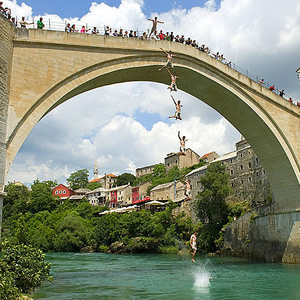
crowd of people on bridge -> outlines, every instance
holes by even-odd
[[[190,46],[202,52],[207,54],[225,64],[229,67],[232,67],[232,62],[225,59],[224,55],[219,52],[214,53],[207,45],[203,44],[199,45],[197,41],[189,37],[187,38],[183,35],[174,34],[173,32],[163,32],[163,30],[158,30],[157,28],[158,24],[164,24],[164,22],[160,21],[156,17],[153,19],[147,19],[152,22],[152,28],[147,32],[143,32],[141,35],[138,31],[130,30],[125,30],[121,29],[117,30],[112,28],[108,26],[104,26],[104,36],[112,36],[126,38],[138,38],[142,40],[161,40],[179,43]],[[3,7],[3,2],[0,2],[0,13],[6,17],[15,27],[19,26],[25,29],[27,25],[33,25],[35,22],[27,22],[23,16],[18,23],[16,17],[12,17],[11,9],[8,7]],[[98,27],[93,27],[93,29],[87,28],[87,26],[82,26],[80,30],[76,29],[76,25],[68,23],[65,27],[65,32],[80,33],[89,33],[97,35],[101,33]],[[300,107],[300,102],[294,102],[291,97],[286,98],[284,90],[278,91],[279,96]],[[43,18],[41,16],[36,24],[37,29],[44,29],[45,26],[43,22]],[[263,78],[257,82],[263,86],[267,86]],[[274,85],[272,85],[268,89],[276,93],[276,89]]]

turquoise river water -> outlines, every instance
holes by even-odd
[[[192,263],[189,256],[149,254],[127,255],[116,255],[97,253],[50,253],[46,255],[46,260],[52,264],[51,272],[55,279],[52,283],[46,282],[31,296],[36,299],[170,299],[300,299],[300,265],[273,264],[267,263],[256,263],[243,259],[218,256],[213,257],[197,256],[196,263]]]

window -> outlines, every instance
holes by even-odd
[[[250,177],[248,177],[248,182],[251,182],[252,180],[252,178]]]
[[[257,156],[256,159],[256,163],[259,163],[259,160]]]
[[[232,168],[230,171],[230,175],[234,175],[234,170]]]
[[[264,176],[266,173],[264,169],[263,172]]]
[[[249,168],[251,168],[252,164],[251,166],[251,162],[249,162]]]
[[[62,191],[60,189],[59,194],[62,194]]]
[[[232,189],[234,186],[234,184],[232,182],[231,185]]]
[[[176,159],[176,163],[177,165],[177,161]]]
[[[243,154],[241,152],[240,155],[241,159],[243,156]]]
[[[234,160],[230,159],[230,163],[234,162],[232,161]]]
[[[243,169],[243,165],[241,165],[240,168],[241,172]]]
[[[242,185],[244,183],[242,178],[241,183]]]
[[[63,194],[66,194],[66,190],[63,190]]]
[[[249,156],[251,153],[250,149],[248,152]]]

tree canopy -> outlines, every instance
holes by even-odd
[[[88,184],[89,172],[87,169],[82,169],[70,174],[70,176],[67,180],[68,185],[70,189],[74,190],[82,188],[86,188],[87,184]]]
[[[124,173],[118,176],[117,177],[116,185],[119,186],[125,185],[128,184],[128,183],[132,185],[136,179],[136,177],[132,174],[128,173]]]

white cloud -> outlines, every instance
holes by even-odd
[[[174,106],[165,85],[150,83],[127,83],[96,89],[73,98],[55,109],[36,126],[26,141],[12,166],[8,179],[15,180],[31,181],[37,177],[44,179],[63,179],[79,168],[87,168],[92,172],[95,158],[98,158],[100,173],[123,172],[133,171],[137,167],[162,162],[166,153],[178,151],[179,145],[177,135],[178,129],[191,140],[186,144],[200,155],[212,151],[222,154],[234,149],[234,144],[239,138],[239,133],[217,113],[193,97],[179,90],[174,96],[183,102],[183,121],[169,121],[168,116],[174,113]],[[157,16],[165,24],[159,24],[159,29],[184,35],[197,40],[224,54],[229,59],[260,77],[281,88],[294,97],[300,97],[300,92],[295,72],[299,65],[297,58],[300,46],[300,5],[298,0],[281,1],[277,0],[223,0],[218,8],[214,0],[208,0],[204,7],[194,7],[190,9],[176,8],[164,13],[152,13],[151,17]],[[46,19],[51,18],[52,25],[66,22],[99,26],[108,25],[114,28],[148,30],[152,25],[143,12],[144,0],[122,0],[118,7],[112,7],[104,3],[92,2],[88,13],[81,18],[63,19],[57,15],[45,15]],[[12,8],[13,15],[33,17],[31,7],[23,3],[19,6],[15,1],[4,1],[4,5]],[[68,120],[63,117],[68,110]]]

